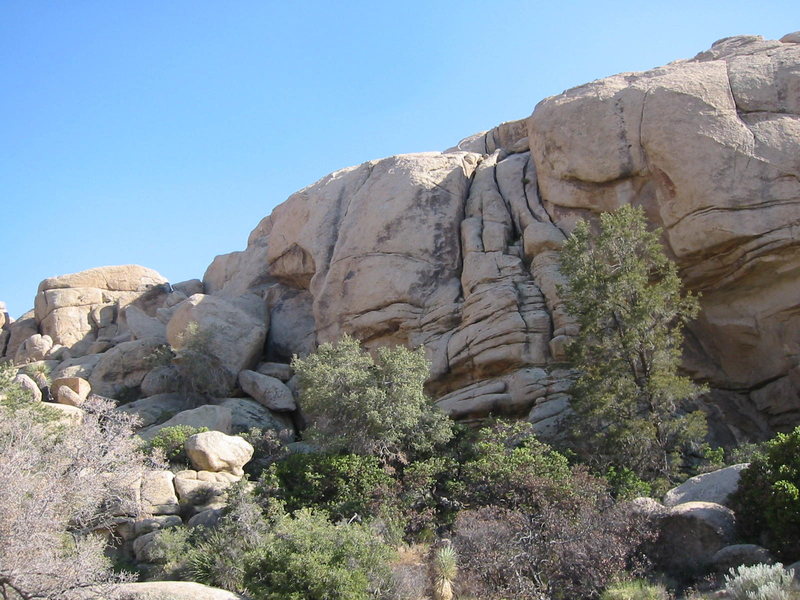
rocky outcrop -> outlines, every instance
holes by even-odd
[[[82,376],[103,392],[119,394],[121,388],[156,393],[177,391],[176,371],[149,371],[135,360],[107,359],[108,353],[127,354],[127,344],[164,343],[180,349],[190,322],[208,330],[211,351],[228,376],[226,395],[250,394],[270,408],[292,412],[292,404],[281,386],[281,403],[242,371],[258,371],[261,363],[284,364],[261,374],[286,379],[291,355],[308,353],[318,344],[351,333],[370,348],[397,344],[424,346],[433,368],[426,387],[449,415],[466,422],[495,414],[528,418],[543,437],[557,437],[569,412],[570,371],[565,367],[565,349],[577,330],[560,299],[559,249],[576,222],[629,203],[642,206],[653,225],[663,228],[663,241],[689,288],[702,294],[702,313],[688,331],[683,369],[711,387],[703,402],[717,444],[762,436],[800,423],[800,306],[796,298],[800,269],[800,47],[794,34],[774,42],[750,35],[725,39],[693,58],[641,73],[624,73],[590,83],[541,101],[530,116],[469,137],[445,152],[395,156],[336,171],[290,197],[254,228],[245,250],[216,257],[202,279],[170,286],[156,273],[140,267],[106,267],[43,281],[33,313],[1,326],[5,357],[57,359],[59,376]],[[73,365],[64,356],[100,355],[95,363]]]

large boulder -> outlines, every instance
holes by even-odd
[[[711,502],[726,506],[730,495],[737,490],[741,471],[749,465],[745,463],[735,465],[693,477],[667,492],[664,498],[663,504],[670,507],[689,502],[699,501],[706,502]]]
[[[176,414],[165,422],[142,429],[138,433],[143,439],[150,440],[160,431],[165,428],[182,425],[199,428],[203,427],[227,434],[231,433],[232,414],[230,409],[223,406],[205,405],[193,409],[185,410]]]
[[[736,537],[736,527],[735,516],[731,510],[721,505],[708,502],[687,502],[662,511],[652,511],[653,520],[658,532],[658,537],[648,553],[656,566],[668,573],[683,577],[702,572],[713,564],[714,557],[719,550],[733,543]]]
[[[146,397],[120,406],[117,410],[124,413],[136,416],[139,420],[139,426],[144,428],[162,423],[173,417],[180,412],[192,409],[196,406],[197,399],[183,394],[168,393]]]
[[[98,395],[115,398],[120,394],[126,394],[130,390],[138,391],[145,376],[150,370],[153,355],[162,342],[158,339],[148,338],[122,343],[102,354],[96,365],[93,369],[89,378],[92,390]]]
[[[244,597],[228,591],[192,582],[180,582],[158,581],[156,582],[128,583],[115,586],[120,600],[245,600]]]
[[[178,305],[167,326],[167,338],[171,346],[178,352],[188,344],[198,340],[190,340],[187,333],[191,323],[196,323],[196,336],[203,336],[203,350],[218,360],[221,366],[234,383],[240,370],[249,369],[256,365],[263,351],[266,337],[268,322],[266,307],[261,299],[253,296],[234,299],[199,294],[195,294]]]
[[[231,433],[239,433],[246,432],[253,428],[272,430],[279,432],[288,432],[290,437],[294,435],[294,426],[291,417],[286,413],[273,412],[257,402],[249,398],[227,398],[214,400],[219,405],[231,411]]]
[[[800,314],[795,310],[800,263],[798,225],[800,198],[800,130],[797,73],[800,66],[800,46],[749,36],[722,39],[693,60],[681,61],[642,73],[624,73],[586,84],[540,102],[528,122],[529,141],[541,198],[554,224],[568,232],[576,219],[632,202],[643,206],[653,225],[662,226],[668,251],[678,262],[685,284],[694,291],[702,292],[700,317],[692,324],[686,367],[719,391],[711,397],[734,434],[742,430],[757,436],[766,429],[794,425],[800,418],[800,373],[795,373]]]
[[[225,471],[239,476],[243,475],[243,466],[253,457],[254,447],[241,437],[227,435],[218,431],[209,431],[192,435],[185,442],[185,450],[193,466],[198,470],[216,472]]]

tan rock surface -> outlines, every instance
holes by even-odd
[[[256,296],[233,299],[201,294],[195,294],[180,304],[167,325],[167,338],[171,346],[177,350],[183,348],[187,341],[185,334],[190,323],[196,323],[199,334],[208,337],[208,351],[217,358],[234,382],[240,370],[251,368],[256,365],[263,351],[268,322],[264,303]]]

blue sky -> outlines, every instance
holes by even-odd
[[[135,0],[60,1],[0,0],[0,257],[0,295],[14,318],[31,308],[39,280],[102,265],[135,263],[154,268],[174,282],[201,276],[215,255],[245,248],[248,232],[286,196],[336,169],[393,154],[445,149],[470,134],[529,114],[539,100],[585,82],[622,71],[643,70],[698,53],[720,37],[748,33],[775,39],[800,27],[800,7],[793,1],[553,2],[492,1],[318,2]]]

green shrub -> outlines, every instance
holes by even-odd
[[[279,433],[272,429],[264,429],[252,427],[248,431],[238,434],[254,447],[254,452],[252,458],[243,468],[246,474],[256,481],[264,470],[277,461],[285,458],[290,454],[285,441]]]
[[[327,520],[326,515],[309,510],[302,510],[289,517],[285,515],[279,518],[262,544],[244,557],[244,584],[253,600],[360,600],[383,597],[389,590],[391,575],[388,565],[392,552],[369,527],[357,523],[334,525]]]
[[[573,472],[566,457],[536,439],[530,424],[525,422],[499,422],[494,425],[481,429],[474,444],[473,455],[464,462],[458,474],[461,502],[471,507],[493,505],[534,510],[544,501],[568,495],[573,489]]]
[[[229,487],[227,491],[228,503],[218,523],[213,527],[202,531],[195,542],[184,554],[185,569],[191,580],[242,594],[248,594],[244,581],[245,556],[259,547],[269,534],[270,526],[245,481],[241,481]]]
[[[631,470],[625,467],[617,468],[611,465],[606,472],[605,477],[609,484],[612,495],[616,498],[622,500],[628,500],[645,496],[651,496],[652,492],[652,485],[641,479]]]
[[[184,448],[185,443],[189,437],[195,434],[208,431],[208,427],[194,427],[186,425],[178,425],[176,426],[166,427],[158,431],[154,437],[146,444],[145,449],[151,452],[156,449],[162,450],[168,461],[173,464],[188,464],[189,460]]]
[[[640,579],[629,581],[623,581],[612,584],[601,594],[600,599],[603,600],[669,600],[670,596],[666,588],[661,584],[653,584]]]
[[[393,486],[393,479],[384,470],[376,457],[350,454],[338,455],[312,453],[292,455],[270,466],[261,482],[264,492],[283,501],[288,512],[304,508],[325,511],[332,520],[349,519],[356,514],[362,516],[375,515],[379,502]]]
[[[740,566],[735,569],[731,568],[729,574],[725,576],[725,590],[730,600],[789,600],[792,596],[792,590],[793,572],[785,570],[780,562],[773,565],[761,564],[750,566]]]
[[[425,395],[423,387],[429,373],[429,365],[421,348],[414,351],[401,347],[376,349],[373,356],[361,349],[358,340],[346,336],[336,344],[324,344],[306,358],[293,357],[292,366],[299,380],[301,406],[312,424],[306,435],[318,445],[329,451],[346,451],[356,454],[376,456],[385,462],[405,462],[415,454],[430,452],[436,445],[446,443],[452,436],[452,426],[448,418],[435,407]]]
[[[767,547],[783,559],[794,560],[800,553],[800,463],[800,426],[788,434],[779,434],[764,445],[763,452],[756,455],[748,468],[742,471],[738,489],[732,499],[740,529],[744,538]]]

